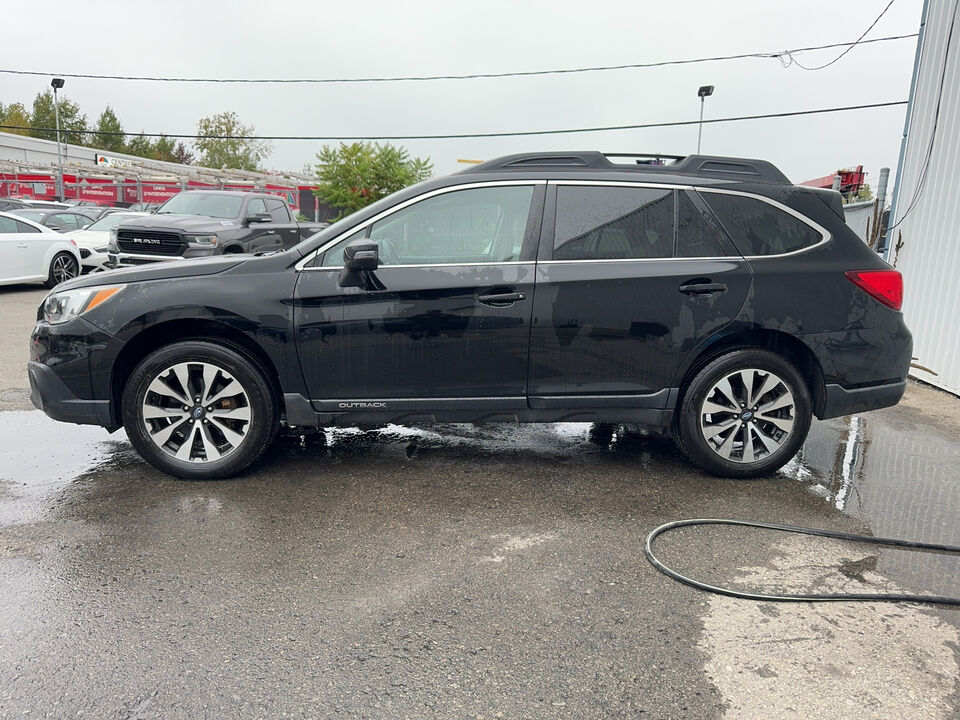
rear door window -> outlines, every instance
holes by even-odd
[[[702,192],[701,196],[713,211],[742,255],[747,256],[762,256],[789,253],[815,245],[823,239],[821,233],[799,218],[757,198],[713,192]]]
[[[722,232],[717,223],[702,206],[698,207],[686,191],[680,191],[678,195],[677,234],[677,257],[688,258],[708,258],[729,256],[726,246],[730,244],[722,240]]]
[[[670,189],[605,186],[576,186],[560,185],[557,189],[557,205],[553,260],[594,260],[668,258],[673,255],[674,233],[674,193]]]

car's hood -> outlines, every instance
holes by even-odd
[[[109,241],[109,231],[76,230],[66,234],[71,238],[80,246],[93,249],[91,248],[106,246]]]
[[[84,276],[58,286],[56,290],[73,289],[116,283],[129,283],[154,280],[202,276],[223,272],[251,259],[251,256],[242,256],[232,257],[220,256],[207,258],[196,258],[178,261],[164,261],[138,267],[116,269]]]
[[[240,227],[240,220],[221,219],[202,216],[163,214],[153,214],[122,221],[117,230],[130,229],[142,229],[151,230],[176,229],[191,232],[204,232],[211,233]]]

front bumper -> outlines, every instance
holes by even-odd
[[[201,247],[189,246],[181,255],[167,255],[117,252],[109,252],[106,267],[110,268],[127,267],[161,262],[213,256],[218,254],[218,248],[214,246],[208,247]]]
[[[54,420],[79,424],[90,424],[103,426],[113,429],[116,425],[111,416],[110,402],[106,400],[91,400],[79,398],[54,372],[51,368],[40,363],[30,361],[27,366],[31,392],[30,399],[36,407]]]
[[[55,420],[83,424],[97,424],[112,430],[120,426],[113,400],[112,385],[112,372],[124,343],[95,326],[82,317],[77,317],[63,323],[52,325],[39,321],[34,328],[31,339],[28,373],[33,404]]]
[[[906,388],[906,381],[902,381],[852,389],[847,389],[837,384],[826,384],[825,389],[825,399],[823,412],[819,419],[827,419],[860,412],[865,412],[895,405],[901,400]]]

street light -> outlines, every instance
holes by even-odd
[[[50,85],[53,89],[55,110],[56,128],[57,150],[58,165],[59,171],[57,187],[58,200],[64,201],[63,175],[63,166],[61,150],[60,128],[58,98],[57,91],[64,86],[64,80],[61,78],[53,78]]]
[[[700,153],[703,117],[705,98],[712,95],[714,91],[714,86],[710,85],[700,86],[698,92],[698,96],[701,100],[700,117],[698,128],[698,138],[697,153]]]

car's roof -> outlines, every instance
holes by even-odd
[[[53,232],[52,230],[30,219],[13,213],[9,211],[0,211],[0,216],[9,218],[17,221],[26,223],[43,231],[44,232]]]
[[[238,195],[260,195],[274,197],[278,199],[283,199],[278,196],[271,195],[262,191],[250,190],[212,190],[197,188],[199,189],[187,189],[172,197],[177,197],[184,194],[210,194],[231,196]]]
[[[551,152],[523,153],[500,157],[465,169],[455,175],[504,175],[542,178],[544,173],[554,176],[572,176],[580,178],[601,177],[607,175],[624,175],[632,181],[668,182],[679,184],[713,183],[717,181],[732,182],[769,183],[783,185],[791,184],[785,175],[770,162],[759,159],[703,155],[682,156],[661,154],[621,153],[602,153],[597,151]],[[620,158],[620,163],[610,158]]]

